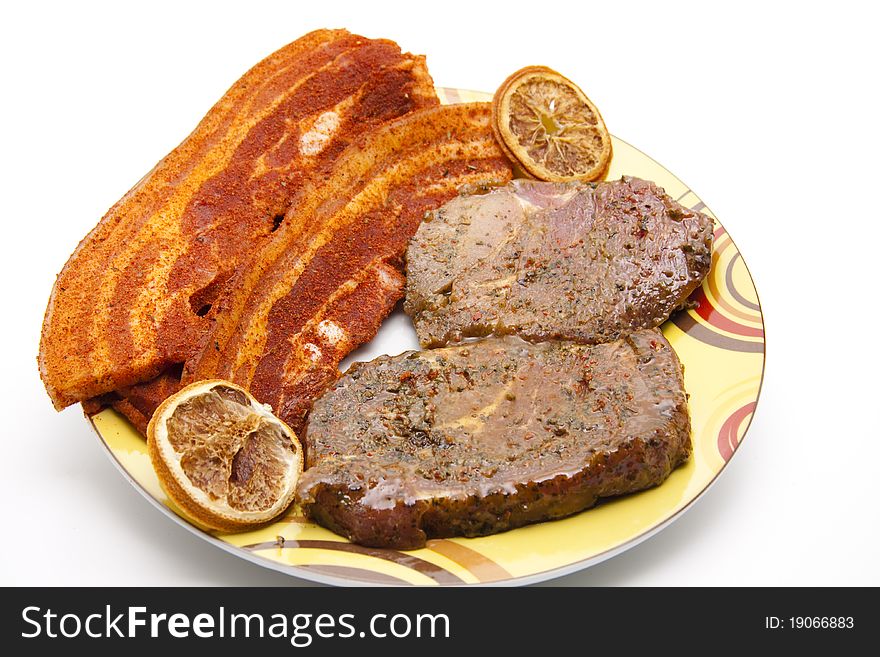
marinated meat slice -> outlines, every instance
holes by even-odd
[[[653,183],[626,176],[619,181],[594,184],[515,181],[487,195],[456,198],[425,219],[409,245],[407,255],[406,312],[412,317],[422,347],[434,347],[477,336],[515,334],[529,340],[566,339],[588,344],[611,341],[634,330],[659,326],[681,305],[709,272],[714,225],[709,217],[678,204]]]
[[[429,537],[480,536],[575,513],[594,505],[599,498],[637,491],[660,483],[690,454],[690,425],[681,367],[673,349],[657,329],[639,330],[619,341],[591,346],[559,341],[532,344],[512,335],[422,352],[410,352],[355,365],[313,405],[305,436],[308,468],[299,482],[298,497],[309,515],[320,524],[363,545],[406,549],[421,547]]]
[[[193,132],[114,205],[78,246],[57,278],[45,315],[38,362],[42,379],[56,408],[148,380],[189,357],[212,322],[217,299],[238,267],[265,243],[273,241],[296,193],[312,175],[327,168],[355,138],[390,120],[438,103],[423,57],[403,53],[392,41],[367,39],[343,30],[317,30],[280,49],[251,69],[212,108]]]

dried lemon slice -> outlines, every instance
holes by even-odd
[[[269,522],[284,512],[293,500],[296,484],[303,468],[302,447],[293,431],[241,387],[222,380],[208,380],[191,384],[169,398],[158,408],[148,426],[148,451],[161,485],[171,499],[189,519],[206,528],[224,531],[239,531]]]
[[[530,66],[515,72],[496,91],[493,101],[493,127],[497,139],[509,156],[527,173],[541,180],[561,182],[572,180],[590,181],[600,179],[607,171],[612,155],[611,137],[597,108],[577,85],[553,70],[542,66]]]

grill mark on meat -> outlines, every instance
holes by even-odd
[[[300,479],[297,495],[307,513],[317,522],[359,543],[377,547],[418,548],[430,537],[479,536],[574,513],[593,506],[599,498],[637,491],[661,483],[690,453],[690,425],[680,363],[669,344],[657,329],[645,329],[612,343],[585,345],[557,341],[532,344],[512,335],[422,352],[411,352],[355,365],[313,405],[304,437],[308,467]]]
[[[412,317],[422,347],[436,347],[477,336],[515,334],[530,340],[567,339],[585,343],[608,342],[634,330],[658,326],[682,304],[708,273],[711,264],[712,220],[673,201],[655,184],[627,176],[619,181],[594,184],[559,184],[519,180],[481,197],[454,199],[422,224],[407,249],[406,312]]]
[[[426,213],[454,197],[463,184],[502,184],[511,178],[510,167],[491,135],[489,104],[476,103],[419,110],[367,134],[340,157],[327,175],[303,187],[273,239],[235,277],[197,354],[185,364],[184,382],[206,378],[225,378],[249,388],[261,402],[270,404],[295,430],[301,427],[309,403],[338,373],[338,362],[359,343],[371,338],[402,292],[402,258],[407,242]],[[333,346],[313,331],[320,321],[333,321],[348,337]],[[358,280],[359,272],[375,263],[374,275],[348,289],[333,302],[335,292]],[[315,311],[331,301],[323,315]],[[300,347],[292,354],[291,345]]]
[[[117,203],[79,245],[58,277],[47,308],[39,357],[40,373],[56,408],[150,378],[169,365],[189,357],[212,319],[214,308],[204,318],[191,311],[188,298],[229,273],[253,249],[272,235],[273,217],[286,211],[292,197],[311,172],[329,164],[356,135],[412,110],[438,103],[423,58],[401,53],[393,42],[365,39],[342,30],[318,30],[279,50],[245,74],[210,111],[193,133]],[[318,155],[303,156],[295,146],[304,126],[311,118],[336,107],[340,123]],[[123,272],[127,271],[142,277],[136,286]]]

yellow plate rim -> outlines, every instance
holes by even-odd
[[[518,586],[532,584],[564,576],[590,567],[615,556],[643,542],[664,529],[681,517],[714,485],[733,459],[748,434],[760,399],[766,368],[766,333],[760,296],[751,273],[734,240],[725,230],[727,235],[740,257],[757,299],[756,305],[762,332],[761,370],[757,391],[754,397],[754,408],[730,456],[713,475],[711,479],[682,506],[665,518],[626,541],[585,558],[563,565],[524,575],[486,582],[454,584],[439,584],[443,586]],[[273,560],[227,542],[190,524],[161,501],[157,499],[128,471],[115,454],[92,417],[85,415],[110,461],[141,495],[157,509],[180,526],[211,544],[227,552],[257,565],[306,580],[328,585],[351,586],[370,586],[376,583],[362,579],[329,574]],[[615,136],[615,140],[626,146],[667,173],[684,188],[694,195],[708,212],[714,215],[698,196],[676,176],[657,161],[629,143]],[[491,97],[487,93],[455,89],[437,88],[444,99],[448,93],[476,97]],[[720,221],[716,219],[718,226],[724,228]],[[408,584],[402,582],[391,586]]]

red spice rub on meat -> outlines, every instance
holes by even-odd
[[[311,175],[331,164],[356,137],[373,128],[413,110],[438,104],[423,57],[404,54],[392,41],[367,39],[342,30],[317,30],[265,58],[232,86],[189,136],[110,209],[94,230],[81,242],[58,277],[46,311],[38,360],[43,381],[56,408],[151,379],[168,367],[186,361],[211,323],[217,299],[241,263],[267,242],[271,241],[298,190]]]

